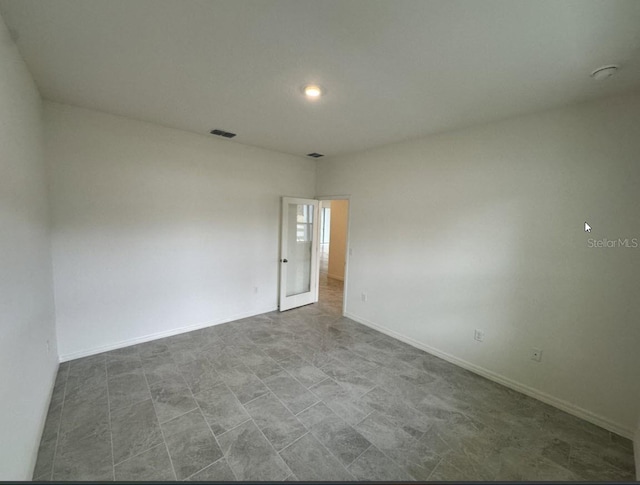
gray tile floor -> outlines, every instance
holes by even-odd
[[[38,480],[456,480],[634,480],[632,442],[496,384],[340,316],[342,292],[341,283],[323,278],[320,303],[283,313],[271,313],[61,364],[33,476]]]

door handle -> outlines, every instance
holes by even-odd
[[[286,259],[281,259],[280,261],[283,263],[288,263],[288,260]]]

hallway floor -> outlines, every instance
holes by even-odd
[[[633,449],[630,441],[432,356],[341,316],[343,283],[324,277],[321,282],[321,302],[283,313],[274,312],[68,362],[60,366],[34,474],[36,480],[327,480],[634,480]]]

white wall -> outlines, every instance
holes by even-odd
[[[42,119],[40,95],[0,16],[0,438],[0,480],[26,480],[31,478],[57,365],[51,269],[49,217],[46,196],[46,178],[42,144]],[[47,352],[47,340],[51,348]]]
[[[335,279],[344,280],[346,251],[347,243],[348,200],[331,200],[331,207],[330,232],[330,238],[328,268],[328,276]]]
[[[640,265],[640,249],[588,248],[588,238],[640,238],[640,95],[610,99],[406,142],[319,162],[317,194],[351,194],[350,256],[347,313],[355,318],[382,327],[463,365],[524,390],[629,437],[636,427],[640,397],[640,299],[637,294]],[[532,347],[543,349],[542,363],[529,359]],[[473,341],[474,329],[481,329],[487,334],[484,343]],[[582,231],[585,220],[594,228],[590,235]],[[368,292],[368,302],[361,302],[360,293]]]
[[[314,195],[315,163],[306,159],[242,145],[208,135],[197,135],[142,122],[58,104],[45,103],[46,150],[51,177],[54,231],[53,250],[56,310],[61,360],[65,360],[159,336],[276,309],[279,241],[280,195],[309,197]]]

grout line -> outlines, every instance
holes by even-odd
[[[354,463],[372,447],[373,445],[371,442],[368,447],[354,459],[348,464],[350,465],[346,465],[345,468],[347,468],[347,469]]]
[[[314,385],[307,389],[315,395],[317,396],[313,391],[313,389],[317,388],[319,385],[327,381],[328,380],[334,380],[329,376],[327,376],[327,378],[320,382]]]
[[[232,431],[241,426],[245,424],[252,419],[251,418],[249,415],[249,417],[240,423],[236,425],[235,425],[231,428],[230,428],[219,434],[218,433],[218,437],[220,437],[226,434],[231,431]]]
[[[363,418],[355,424],[352,426],[354,427],[359,425],[365,420],[369,417],[375,412],[376,412],[375,409],[370,412]]]
[[[392,458],[381,448],[376,446],[376,447],[381,453],[393,463],[395,464],[413,478],[413,476],[408,470],[406,466],[396,460]],[[428,481],[432,474],[445,456],[441,456],[440,460],[438,462],[431,472],[430,472],[429,476],[426,481]],[[376,412],[374,409],[367,417]],[[413,441],[417,441],[416,439],[412,437]],[[415,463],[417,466],[418,464],[412,461],[410,462]],[[360,423],[366,419],[365,417]],[[373,443],[372,442],[372,446],[375,446]],[[368,438],[363,435],[366,439]],[[385,416],[381,415],[383,418]],[[425,432],[422,436],[424,436]]]
[[[342,466],[346,469],[348,465],[343,464],[342,460],[319,439],[316,435],[313,430],[314,426],[310,426],[312,427],[307,428],[312,435],[326,450],[330,454],[335,457]],[[346,426],[350,428],[355,432],[364,438],[361,433],[360,433],[352,426],[339,416],[332,410],[329,408],[333,415],[337,418]],[[370,444],[356,459],[364,453],[372,444],[367,440]],[[313,405],[318,404],[321,402],[326,406],[325,402],[320,401]],[[322,423],[324,420],[323,418],[318,424]],[[353,463],[354,460],[349,464]]]
[[[286,463],[282,458],[279,453],[275,448],[271,442],[266,436],[262,430],[257,424],[247,409],[244,404],[240,403],[239,399],[238,401],[245,411],[249,417],[249,420],[251,420],[256,428],[257,428],[271,448],[272,448],[278,457],[282,462],[286,468],[290,472],[289,474],[293,474],[292,470],[289,467]],[[257,379],[267,388],[269,392],[267,393],[273,395],[285,408],[286,409],[293,415],[289,409],[284,404],[266,384],[259,378]],[[263,394],[262,396],[258,396],[260,397],[264,396]],[[305,428],[303,424],[303,428],[307,429]],[[287,475],[287,476],[288,477],[290,475]],[[247,404],[249,403],[244,403]],[[296,441],[298,440],[293,440]]]
[[[194,391],[190,391],[192,395],[192,399],[196,402],[197,407],[209,430],[222,454],[222,457],[196,473],[198,473],[222,459],[224,459],[227,465],[231,471],[236,481],[239,481],[235,471],[233,469],[229,464],[226,456],[222,447],[211,427],[202,410],[193,392]],[[228,388],[224,382],[222,383],[235,398],[235,396],[232,391]],[[244,422],[239,424],[239,426],[247,422],[249,420],[245,420]]]
[[[428,478],[427,476],[427,480],[428,482],[435,471],[442,462],[444,459],[444,455],[438,462],[431,472],[430,471]]]
[[[118,466],[126,462],[143,454],[153,449],[162,445],[164,443],[159,443],[152,446],[134,454],[119,462],[115,463],[114,467],[115,466]]]
[[[374,447],[379,451],[388,459],[402,470],[404,471],[415,480],[416,480],[413,476],[408,470],[407,467],[396,460],[390,457],[384,450],[379,447]],[[431,475],[441,461],[442,461],[443,457],[442,456],[438,462],[438,463],[430,473],[428,479]],[[376,446],[373,443],[372,446]],[[366,440],[366,436],[363,435],[365,438]],[[410,462],[413,463],[415,462]]]
[[[325,374],[325,378],[324,378],[320,381],[309,386],[306,385],[290,373],[289,373],[293,379],[297,381],[300,385],[302,385],[305,390],[309,391],[311,387],[313,387],[322,382],[329,376]],[[310,366],[318,370],[324,374],[324,371],[319,367],[299,356],[300,358]],[[287,371],[287,369],[283,367],[284,370]]]
[[[224,461],[226,462],[225,458],[223,453],[223,456],[211,463],[199,470],[187,477],[187,478],[183,479],[183,481],[191,481],[191,478],[205,470],[210,467],[218,463],[219,462]],[[237,478],[234,473],[234,477],[237,481]]]
[[[261,429],[253,419],[252,417],[251,420],[258,430],[262,435],[265,439],[266,441],[273,450],[278,458],[286,468],[289,472],[282,480],[287,477],[291,474],[293,474],[293,472],[288,465],[280,455],[280,453],[278,452],[270,441]],[[306,434],[309,432],[305,433]]]
[[[294,440],[279,451],[278,454],[282,453],[284,451],[298,441],[311,432],[308,429],[304,434]]]
[[[307,407],[300,411],[296,414],[293,415],[296,417],[297,417],[304,412],[321,403],[325,404],[326,405],[320,398],[318,398],[319,400],[313,404]],[[314,394],[313,395],[317,397],[319,397]]]
[[[310,431],[311,434],[316,440],[330,455],[334,457],[343,468],[355,479],[351,473],[347,470],[347,465],[342,464],[342,460],[319,439],[311,429]],[[345,425],[346,423],[348,427],[348,425],[346,422]]]
[[[265,382],[260,379],[263,384],[269,391],[269,393],[273,395],[285,408],[288,411],[295,417],[297,417],[297,414],[292,411],[275,393]],[[301,412],[318,403],[321,400],[315,394],[311,393],[314,396],[319,399],[319,400],[314,403],[308,407],[299,412]]]
[[[270,394],[273,394],[271,390],[265,385],[269,390],[270,391],[266,394],[263,394],[254,398],[249,401],[248,401],[243,404],[241,403],[242,406],[245,406],[257,400]],[[233,392],[232,390],[231,392]]]
[[[161,421],[158,419],[159,424],[161,425],[166,424],[179,418],[196,410],[199,409],[199,408],[196,401],[196,407],[192,408],[187,411],[173,417],[165,421]],[[151,398],[151,399],[153,403],[153,398]],[[155,411],[155,407],[154,405],[154,409]]]
[[[315,434],[311,428],[308,433],[305,434],[311,434],[312,438],[316,440],[319,445],[325,449],[329,454],[330,455],[336,459],[340,466],[342,466],[349,475],[355,480],[355,478],[347,468],[348,465],[344,465],[339,457],[335,454],[323,443],[320,440]]]
[[[231,472],[233,476],[236,481],[239,481],[238,477],[236,473],[230,465],[228,460],[226,456],[225,457],[224,453],[223,451],[223,455],[222,460],[223,458],[227,466]],[[215,436],[214,437],[215,439]]]
[[[165,445],[165,449],[169,458],[171,467],[174,474],[174,477],[177,481],[177,476],[171,455],[169,451],[164,432],[158,418],[158,414],[152,396],[151,401],[155,416],[158,423],[158,427],[160,430],[164,445]],[[143,374],[145,381],[147,385],[147,389],[151,395],[150,386],[146,374],[146,372],[143,368]]]

